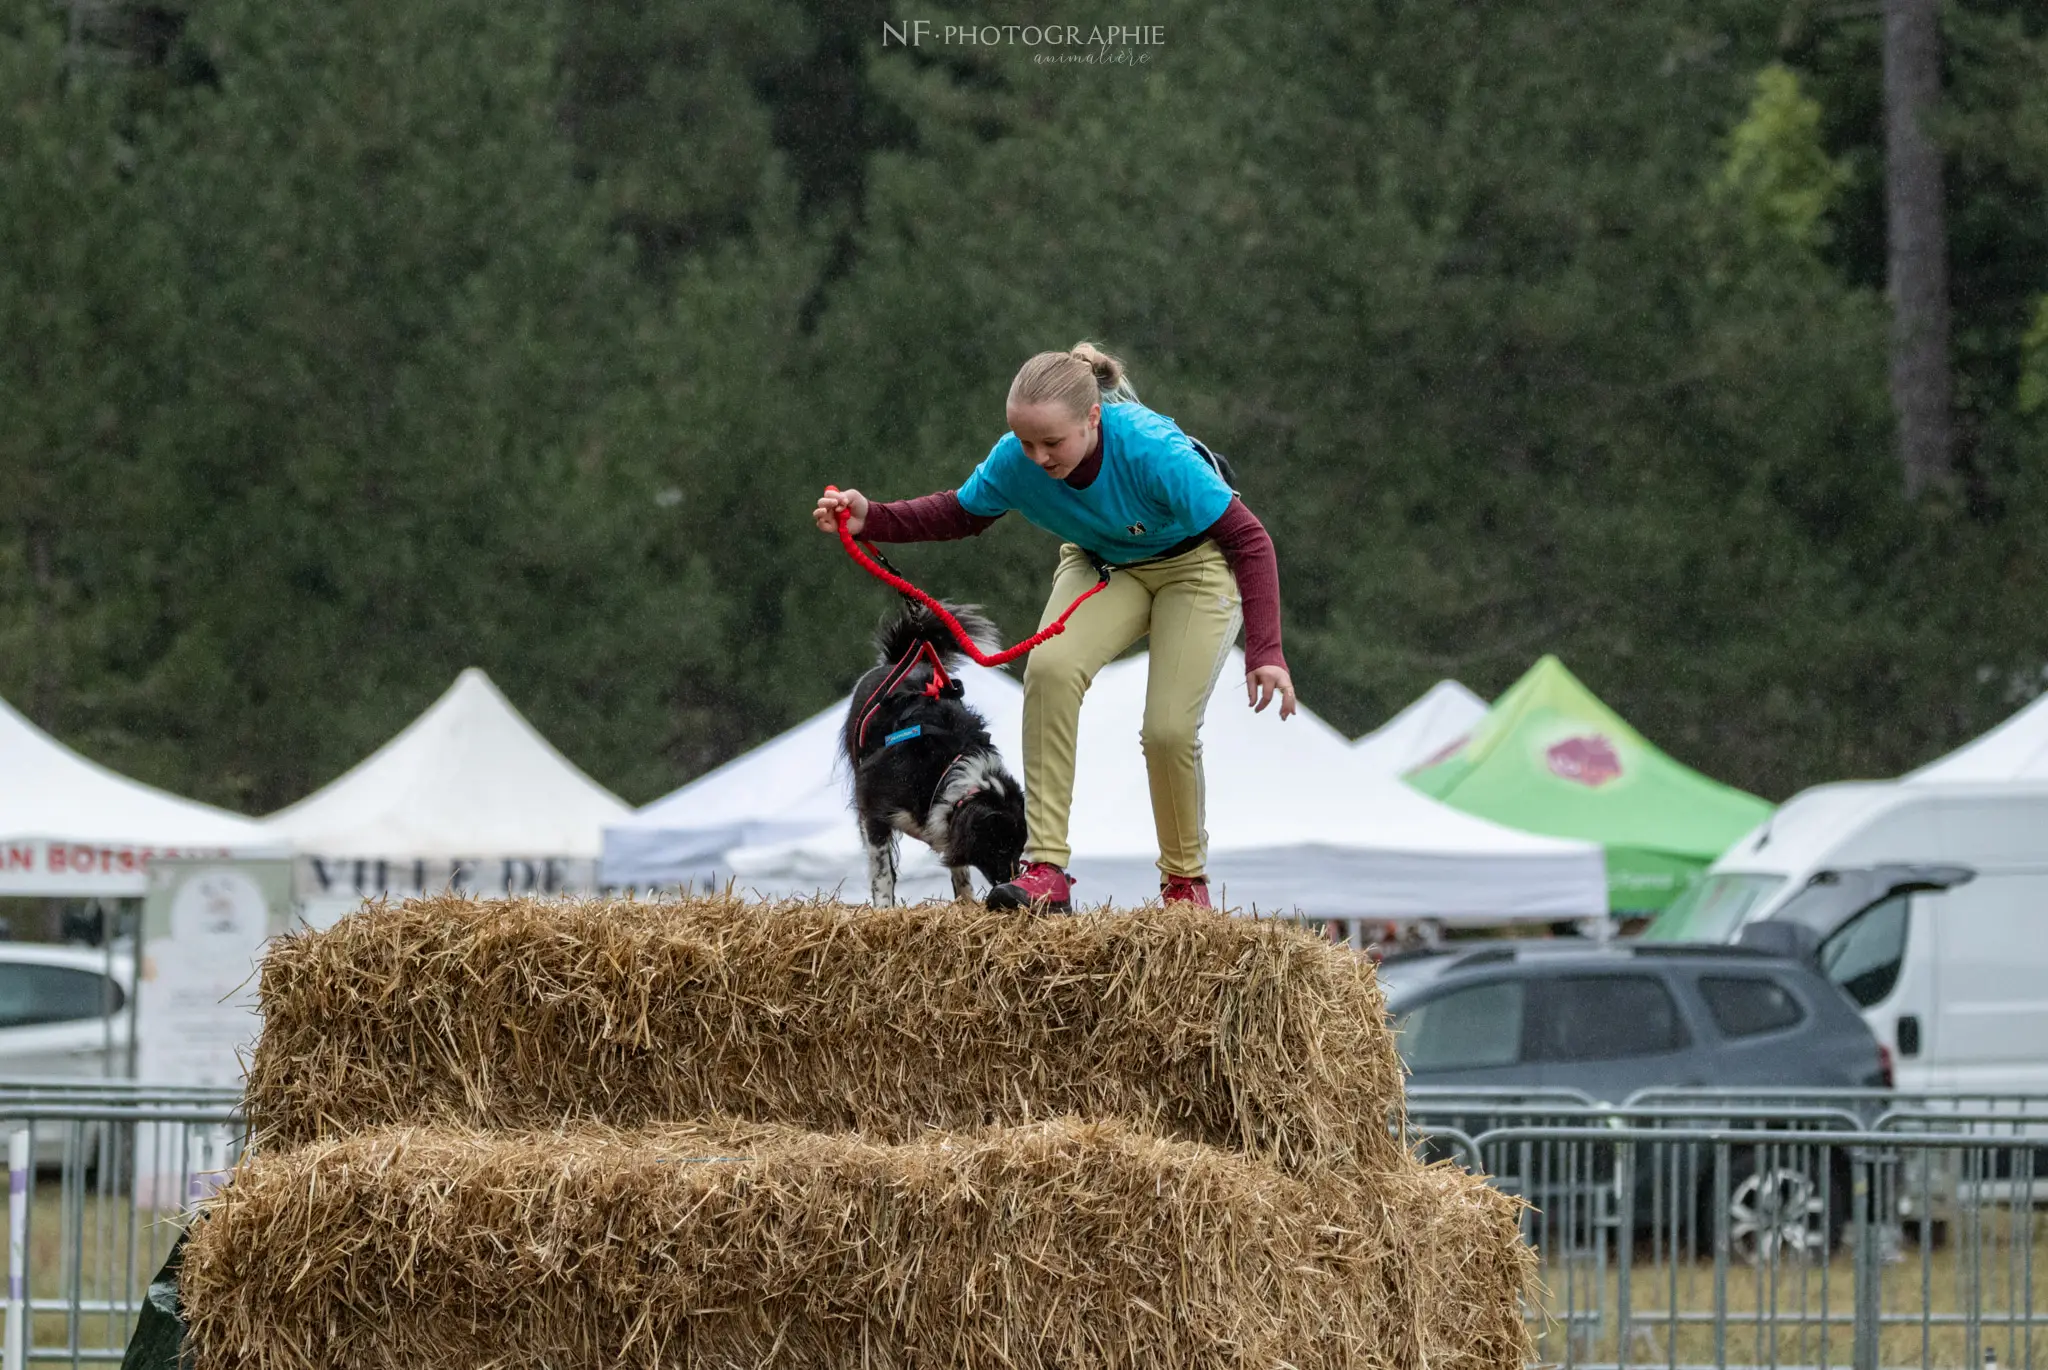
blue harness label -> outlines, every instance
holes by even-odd
[[[885,735],[884,746],[889,746],[921,736],[921,725],[913,725]]]

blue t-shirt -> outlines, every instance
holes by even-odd
[[[1102,458],[1100,472],[1086,488],[1077,489],[1040,469],[1027,457],[1015,433],[1006,433],[956,493],[960,504],[970,514],[989,518],[1014,510],[1034,524],[1113,563],[1133,562],[1157,555],[1206,531],[1224,514],[1233,496],[1230,487],[1171,419],[1133,402],[1104,405],[1101,410]]]

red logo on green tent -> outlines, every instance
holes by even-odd
[[[1553,745],[1546,752],[1547,763],[1552,772],[1561,778],[1593,788],[1619,777],[1622,771],[1620,759],[1611,743],[1599,734],[1568,738]]]

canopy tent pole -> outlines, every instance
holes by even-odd
[[[114,951],[115,931],[112,909],[107,906],[107,902],[96,896],[87,901],[89,916],[98,918],[104,955],[105,976],[108,982],[116,984]],[[117,1010],[110,996],[103,996],[103,1049],[102,1076],[110,1078],[114,1075],[114,1016]]]

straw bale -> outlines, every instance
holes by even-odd
[[[672,902],[485,900],[445,897],[366,907],[328,930],[285,937],[267,955],[260,987],[264,1022],[246,1091],[251,1118],[269,1145],[292,1145],[395,1124],[541,1129],[586,1121],[627,1128],[720,1115],[906,1141],[931,1128],[963,1130],[1070,1115],[1123,1120],[1158,1134],[1264,1156],[1291,1174],[1389,1169],[1403,1157],[1386,1124],[1400,1110],[1401,1078],[1375,977],[1361,958],[1293,929],[1180,906],[1048,918],[959,904],[880,909],[826,902],[755,903],[725,896]]]
[[[905,1370],[945,1367],[1422,1369],[1417,1284],[1435,1269],[1413,1259],[1405,1199],[1369,1203],[1355,1181],[1291,1179],[1258,1158],[1146,1135],[1120,1124],[1061,1119],[898,1144],[741,1122],[622,1132],[596,1127],[524,1133],[397,1129],[246,1156],[192,1234],[181,1291],[197,1370],[306,1370],[333,1365],[454,1369],[789,1366]],[[1498,1342],[1449,1324],[1430,1335],[1489,1350]],[[1389,1176],[1395,1194],[1409,1195],[1418,1167]]]
[[[1526,1204],[1489,1186],[1484,1179],[1447,1163],[1407,1170],[1395,1185],[1402,1196],[1395,1203],[1402,1231],[1411,1239],[1418,1282],[1419,1326],[1423,1360],[1430,1370],[1514,1370],[1535,1362],[1535,1346],[1522,1310],[1525,1302],[1536,1307],[1536,1255],[1521,1238],[1520,1223]]]

